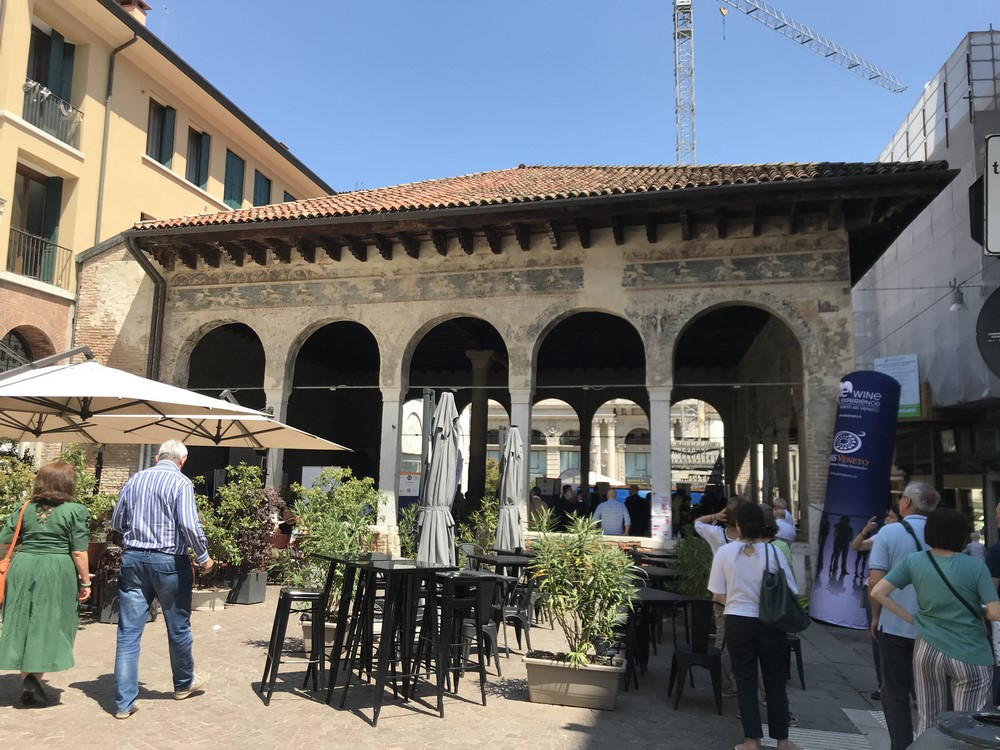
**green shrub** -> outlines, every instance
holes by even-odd
[[[674,582],[673,588],[679,593],[692,597],[701,598],[706,598],[710,597],[707,587],[713,557],[711,547],[703,538],[692,532],[684,535],[675,547],[676,559],[674,566],[681,574],[681,578]]]
[[[4,523],[10,514],[27,500],[33,487],[35,472],[33,466],[34,459],[28,451],[18,454],[14,449],[0,452],[0,524]]]

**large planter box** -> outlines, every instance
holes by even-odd
[[[120,602],[118,589],[116,583],[98,587],[97,600],[95,605],[98,622],[110,624],[117,624],[119,620]],[[147,622],[153,622],[156,618],[159,607],[158,601],[154,600],[147,616]]]
[[[225,589],[197,589],[192,592],[192,611],[223,611],[230,591]]]
[[[266,598],[267,572],[235,572],[232,577],[230,591],[227,597],[227,604],[255,604],[262,603]]]
[[[530,700],[537,703],[606,710],[614,710],[620,684],[625,670],[624,660],[615,660],[614,666],[592,665],[575,668],[563,662],[541,658],[523,657],[526,665]]]
[[[330,622],[324,623],[324,646],[328,649],[333,646],[336,633],[336,623]],[[311,642],[312,628],[312,621],[303,621],[301,623],[303,634],[303,642],[307,651],[308,651]]]

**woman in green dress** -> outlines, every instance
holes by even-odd
[[[84,506],[75,502],[75,471],[67,462],[55,461],[43,466],[37,474],[31,497],[24,510],[19,547],[15,553],[7,575],[3,607],[3,624],[0,636],[0,670],[19,670],[25,685],[21,701],[26,704],[45,703],[46,696],[40,681],[44,673],[69,669],[74,665],[73,646],[78,624],[78,603],[86,601],[90,594],[90,576],[88,566],[88,511]],[[6,521],[0,533],[0,555],[11,545],[21,509],[20,505]]]

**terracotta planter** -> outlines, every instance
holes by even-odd
[[[228,589],[197,589],[192,592],[192,611],[220,611],[224,610],[227,598],[230,592]]]
[[[88,544],[88,561],[89,571],[92,575],[97,572],[97,568],[101,558],[108,548],[109,544],[106,540],[102,541],[90,541]]]
[[[530,701],[539,703],[605,710],[613,710],[625,668],[624,660],[616,659],[613,666],[593,665],[575,668],[563,662],[542,658],[523,657],[527,672]]]
[[[336,633],[336,623],[326,621],[324,631],[324,644],[327,649],[333,646]],[[301,624],[303,632],[303,641],[306,645],[307,651],[311,642],[312,626],[312,621],[303,621]]]

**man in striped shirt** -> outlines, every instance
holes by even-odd
[[[193,572],[188,557],[189,546],[202,570],[207,573],[215,566],[207,551],[207,542],[198,518],[192,482],[180,472],[187,458],[187,449],[180,441],[170,440],[159,447],[156,465],[131,476],[121,491],[111,519],[111,526],[122,534],[124,547],[119,576],[120,607],[115,668],[116,698],[116,719],[126,719],[138,710],[138,666],[141,638],[149,609],[154,599],[158,599],[166,622],[175,699],[181,700],[204,690],[209,674],[195,675],[190,624]]]

